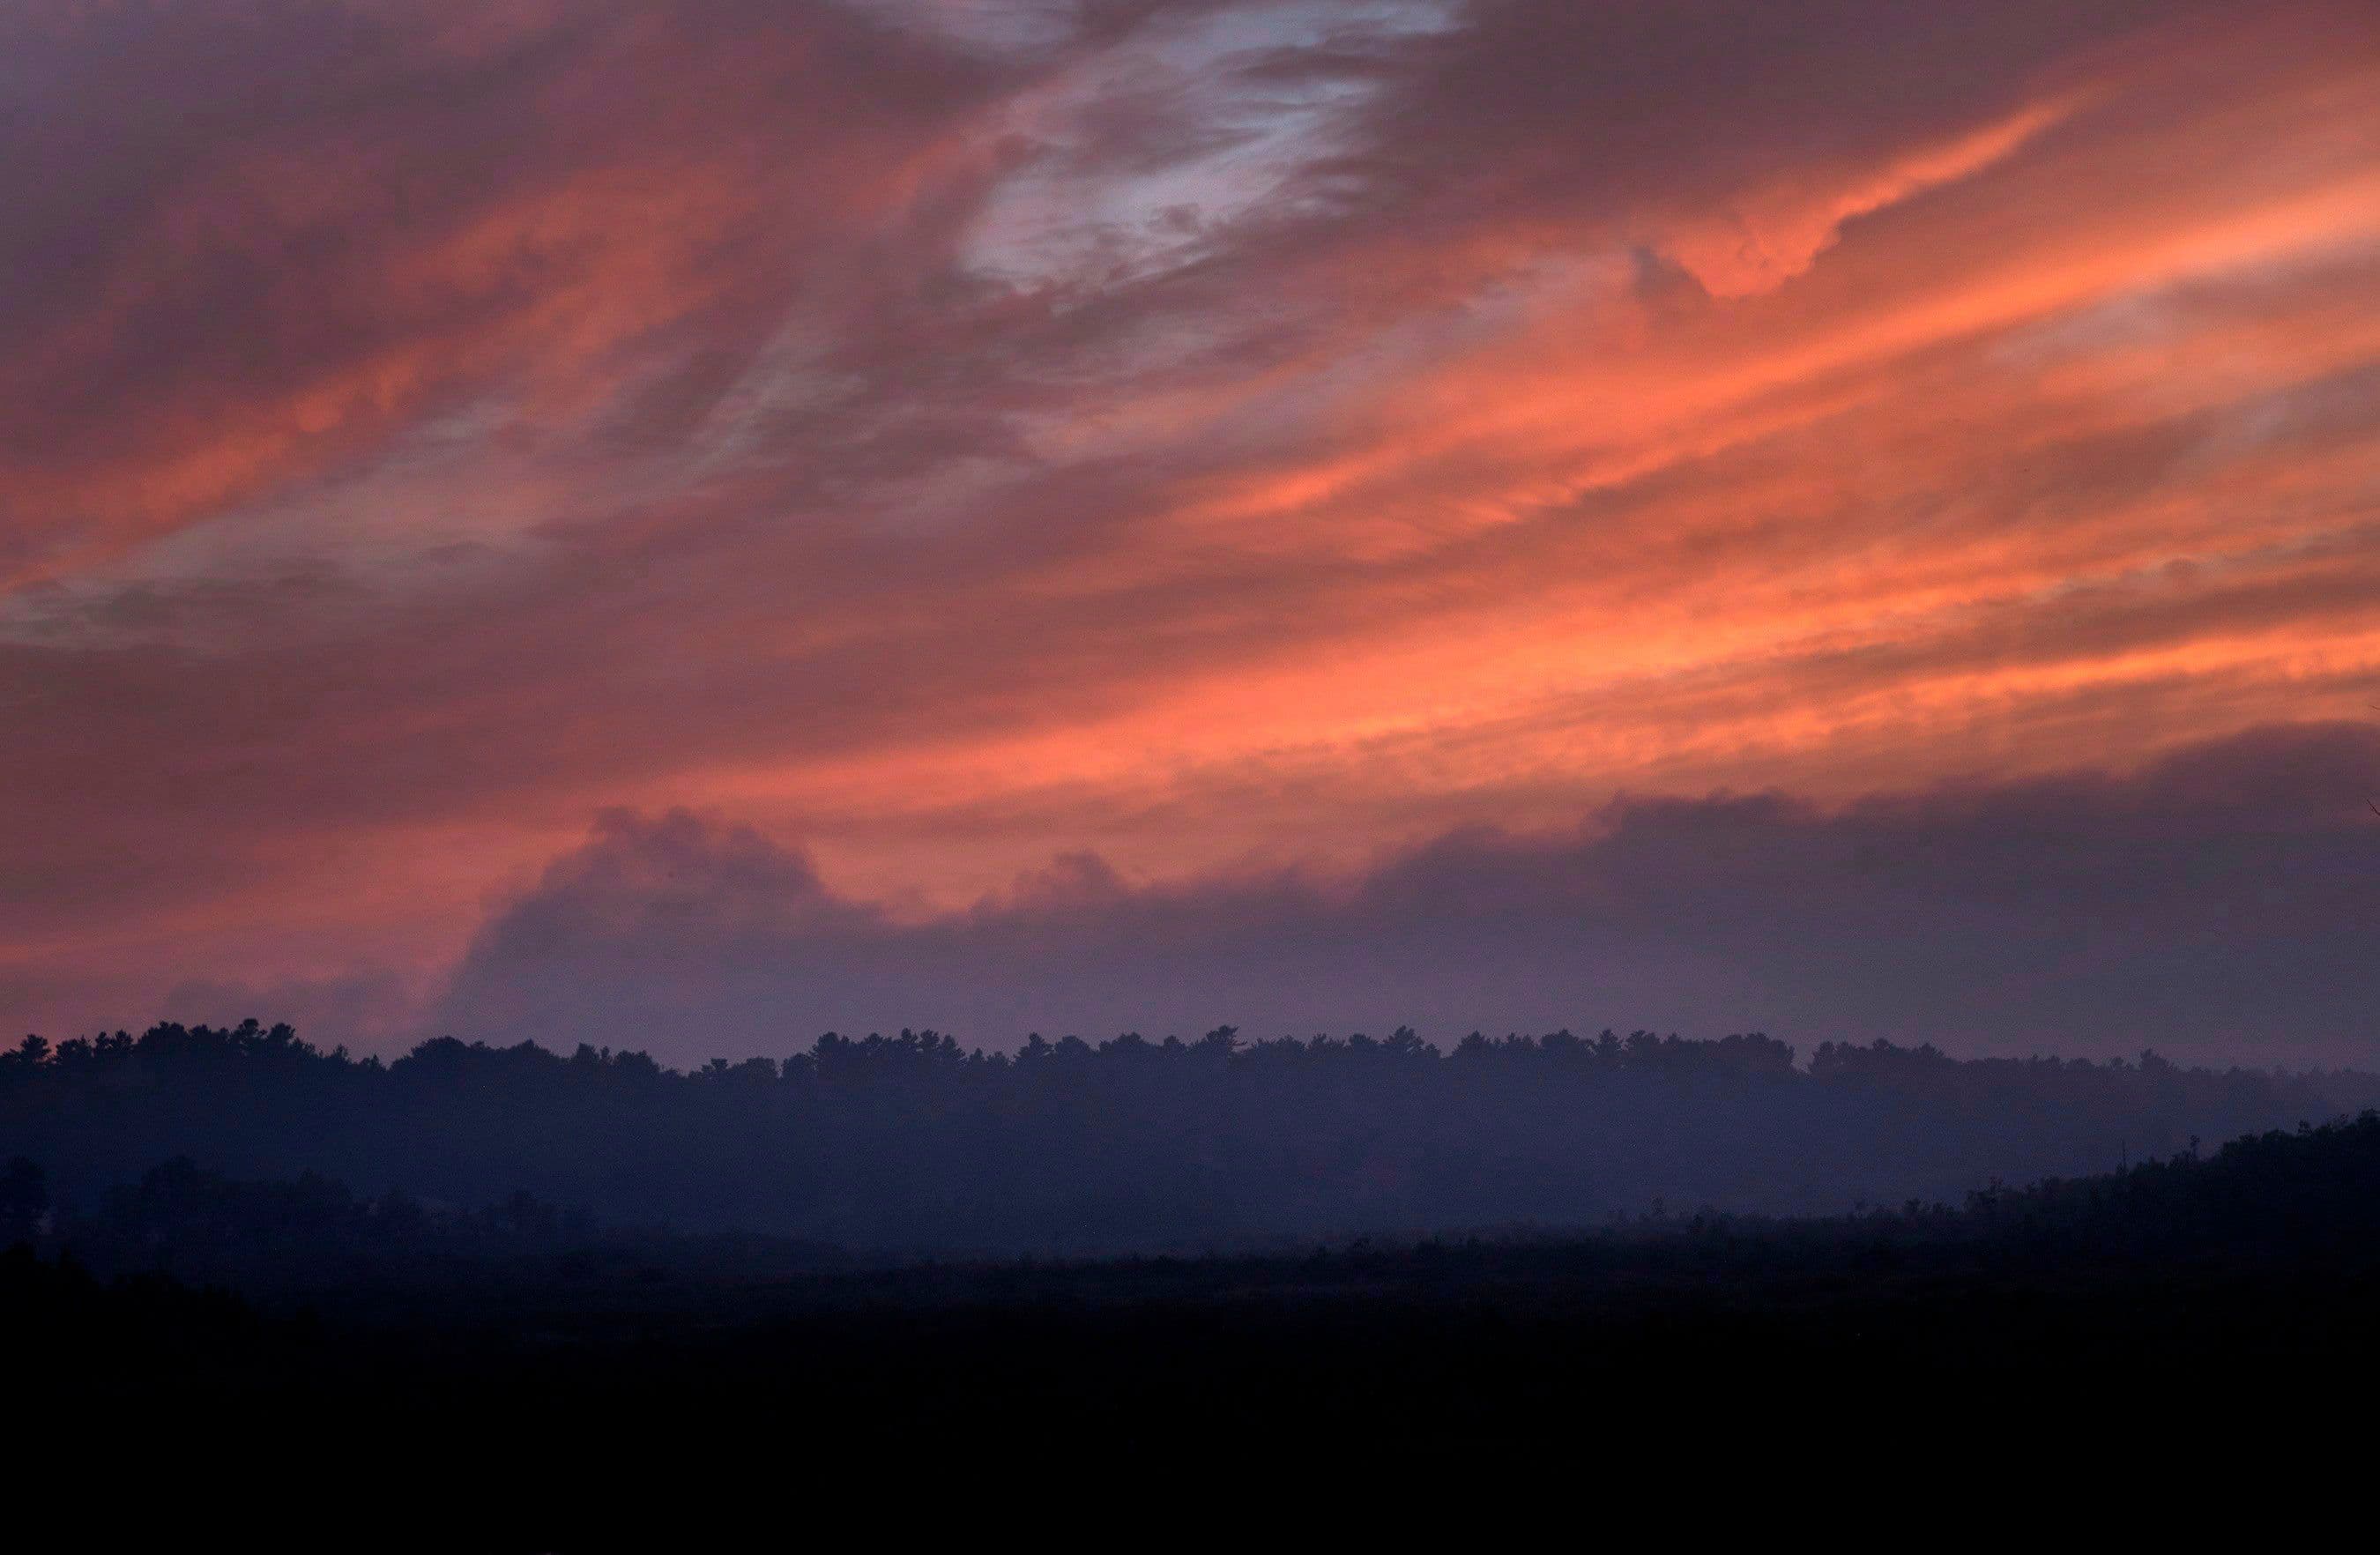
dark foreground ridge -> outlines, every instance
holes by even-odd
[[[321,1177],[429,1214],[513,1200],[608,1224],[765,1233],[883,1257],[1257,1249],[1364,1234],[1402,1238],[1473,1226],[1592,1227],[1644,1213],[1837,1214],[1865,1204],[1957,1203],[1978,1183],[2085,1174],[2222,1138],[2380,1106],[2380,1075],[2183,1068],[2164,1061],[1953,1060],[1929,1047],[1822,1045],[1802,1064],[1789,1045],[1755,1033],[1706,1041],[1635,1034],[1470,1037],[1444,1053],[1412,1033],[1245,1042],[1229,1027],[1195,1039],[1031,1040],[1014,1056],[971,1051],[935,1032],[820,1039],[795,1056],[671,1072],[642,1053],[429,1041],[393,1063],[319,1051],[290,1030],[249,1023],[231,1029],[171,1026],[51,1045],[36,1037],[0,1059],[0,1149],[40,1161],[62,1207],[88,1214],[108,1190],[177,1155],[239,1180]]]
[[[1570,1239],[1474,1238],[1339,1246],[1293,1256],[802,1269],[811,1251],[704,1237],[621,1239],[492,1221],[459,1231],[443,1274],[262,1301],[128,1270],[103,1279],[57,1243],[91,1226],[52,1232],[0,1258],[0,1322],[45,1342],[15,1354],[15,1408],[35,1421],[200,1421],[228,1442],[300,1423],[345,1447],[431,1442],[449,1479],[583,1473],[589,1452],[706,1472],[939,1453],[1291,1444],[1314,1456],[1398,1452],[1423,1442],[1505,1440],[1633,1452],[1719,1437],[1744,1452],[1778,1452],[1776,1431],[1921,1432],[1935,1446],[1977,1435],[2010,1444],[2075,1427],[2137,1437],[2172,1412],[2239,1409],[2273,1427],[2313,1417],[2305,1400],[2362,1397],[2380,1350],[2380,1116],[2369,1115],[2083,1179],[1977,1191],[1961,1205],[1795,1221],[1669,1216]],[[178,1190],[229,1236],[240,1213],[326,1192],[225,1182],[178,1167]],[[535,1503],[548,1519],[601,1517],[603,1508],[565,1500]],[[11,1204],[34,1211],[21,1172]]]

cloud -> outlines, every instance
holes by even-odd
[[[467,1037],[647,1047],[679,1063],[795,1051],[818,1032],[930,1026],[1003,1048],[1025,1034],[1195,1033],[1228,1022],[1260,1034],[1415,1026],[1444,1041],[1468,1031],[1647,1025],[1705,1033],[1759,1028],[1796,1040],[1932,1040],[1962,1050],[2108,1055],[2138,1051],[2265,1063],[2374,1063],[2369,1013],[2380,980],[2367,929],[2380,903],[2380,838],[2360,799],[2380,768],[2380,736],[2356,726],[2274,727],[2183,751],[2125,777],[2086,771],[2018,784],[1965,784],[1818,808],[1779,795],[1621,800],[1568,832],[1461,832],[1387,858],[1353,879],[1281,872],[1132,887],[1081,855],[963,912],[907,921],[829,893],[805,857],[743,828],[678,811],[650,818],[617,811],[480,929],[437,1017]]]
[[[177,528],[337,460],[363,457],[423,421],[492,393],[554,403],[616,378],[623,352],[660,331],[758,325],[747,285],[761,254],[807,269],[878,220],[938,139],[1002,82],[996,67],[823,6],[484,6],[431,1],[378,7],[237,3],[218,6],[14,7],[0,34],[28,146],[0,176],[0,198],[15,212],[0,256],[13,280],[0,314],[0,499],[13,517],[0,575],[49,576],[142,536]],[[777,197],[786,168],[798,169],[799,199]]]
[[[238,981],[192,979],[168,990],[156,1014],[159,1019],[185,1024],[228,1026],[270,1011],[270,1023],[288,1023],[310,1039],[326,1048],[347,1044],[360,1051],[402,1045],[422,1006],[421,991],[404,975],[382,967],[324,977],[288,979],[263,988]]]
[[[1079,858],[1035,891],[1202,892],[1227,875],[1295,893],[1448,832],[1543,834],[1626,792],[1790,791],[1828,816],[1865,791],[2133,763],[2265,722],[2361,716],[2380,662],[2370,509],[2380,248],[2380,44],[2367,6],[2089,4],[1190,4],[1034,7],[407,3],[378,6],[13,6],[0,20],[0,97],[20,155],[0,169],[0,966],[23,1023],[138,1022],[183,983],[300,990],[352,964],[433,980],[462,953],[487,892],[543,865],[605,808],[728,814],[816,850],[820,910],[851,943],[949,916],[1053,856]]]
[[[1658,237],[1659,245],[1715,297],[1736,298],[1768,290],[1806,271],[1820,253],[1836,243],[1843,222],[1884,209],[1932,188],[1969,176],[2016,152],[2025,142],[2069,115],[2070,105],[2052,102],[2027,106],[1996,122],[1939,145],[1925,147],[1826,188],[1812,189],[1796,181],[1754,188],[1715,217],[1688,218]]]

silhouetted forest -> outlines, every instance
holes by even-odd
[[[232,1180],[319,1178],[291,1190],[290,1214],[337,1220],[327,1182],[372,1202],[374,1214],[462,1234],[454,1211],[496,1206],[619,1226],[763,1233],[866,1254],[1052,1254],[1262,1247],[1360,1233],[1400,1234],[1521,1225],[1577,1228],[1649,1213],[1833,1214],[1872,1205],[1958,1204],[1979,1183],[2082,1175],[2226,1137],[2380,1105],[2380,1077],[2360,1073],[2213,1072],[2161,1061],[1954,1060],[1928,1047],[1822,1045],[1800,1065],[1791,1046],[1757,1034],[1696,1041],[1649,1033],[1466,1039],[1444,1053],[1412,1033],[1245,1042],[1228,1027],[1196,1039],[1031,1040],[1014,1056],[968,1050],[935,1032],[818,1039],[805,1053],[672,1072],[642,1053],[429,1041],[394,1063],[317,1050],[288,1027],[171,1026],[50,1044],[36,1037],[0,1059],[0,1150],[39,1161],[57,1202],[88,1220],[114,1189],[176,1156]]]
[[[1264,1444],[1301,1464],[1358,1457],[1385,1464],[1416,1445],[1496,1441],[1555,1448],[1602,1474],[1708,1476],[1717,1452],[1806,1474],[1803,1437],[1872,1476],[1882,1446],[1923,1444],[1940,1476],[2020,1444],[2030,1460],[2070,1440],[2102,1475],[2130,1448],[2156,1459],[2186,1419],[2272,1440],[2362,1398],[2380,1357],[2380,1116],[2370,1113],[2079,1179],[1979,1188],[1955,1207],[1913,1204],[1804,1221],[1667,1213],[1580,1235],[1362,1241],[1290,1255],[802,1268],[813,1250],[734,1239],[601,1233],[518,1202],[425,1227],[322,1183],[238,1183],[174,1162],[0,1257],[0,1323],[13,1336],[12,1406],[64,1433],[147,1420],[204,1423],[176,1437],[176,1462],[244,1464],[298,1423],[353,1453],[396,1452],[436,1466],[435,1494],[489,1496],[503,1516],[471,1525],[475,1547],[554,1549],[614,1543],[631,1508],[674,1518],[696,1489],[747,1481],[813,1487],[825,1468],[908,1476],[919,1465],[971,1458],[1012,1476],[1092,1453],[1166,1448],[1191,1464]],[[332,1284],[260,1303],[139,1266],[212,1243],[221,1247],[386,1246],[461,1257],[449,1275],[386,1289],[321,1263]],[[46,1219],[39,1170],[20,1163],[0,1177],[17,1229]],[[617,1462],[617,1482],[579,1490],[591,1465]]]

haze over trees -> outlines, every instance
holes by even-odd
[[[289,1028],[249,1022],[235,1027],[166,1026],[55,1043],[34,1037],[0,1059],[0,1148],[39,1163],[57,1204],[84,1213],[171,1157],[237,1180],[318,1177],[370,1198],[397,1193],[434,1209],[518,1205],[617,1225],[761,1232],[869,1252],[1079,1252],[1266,1245],[1347,1234],[1506,1226],[1578,1227],[1657,1213],[1829,1214],[1876,1205],[1957,1203],[1985,1183],[2078,1176],[2231,1136],[2380,1106],[2380,1075],[2186,1068],[2164,1061],[1955,1060],[1929,1047],[1822,1045],[1802,1063],[1790,1045],[1755,1033],[1699,1041],[1645,1032],[1465,1038],[1443,1052],[1412,1032],[1249,1041],[1227,1027],[1196,1039],[1031,1039],[1013,1056],[969,1049],[936,1031],[819,1039],[801,1053],[672,1071],[641,1052],[428,1041],[392,1063],[317,1049]]]
[[[247,1183],[172,1162],[28,1245],[0,1249],[0,1327],[41,1340],[11,1353],[12,1406],[76,1440],[131,1419],[206,1420],[192,1450],[249,1453],[298,1420],[328,1440],[398,1462],[426,1442],[442,1461],[541,1486],[584,1473],[590,1422],[675,1502],[687,1484],[783,1472],[784,1463],[880,1465],[888,1441],[956,1453],[987,1443],[1201,1447],[1282,1440],[1313,1457],[1426,1441],[1579,1442],[1608,1470],[1638,1455],[1674,1472],[1676,1442],[1720,1419],[1754,1441],[1791,1429],[1866,1440],[1883,1421],[1936,1456],[1970,1439],[1976,1452],[2069,1419],[2328,1424],[2380,1360],[2380,1115],[2265,1134],[2083,1178],[1976,1190],[1960,1207],[1906,1205],[1813,1221],[1666,1215],[1582,1235],[1368,1241],[1269,1255],[850,1267],[759,1239],[591,1232],[520,1204],[443,1217],[315,1180]],[[613,1499],[540,1493],[537,1519],[601,1520],[590,1548],[616,1533]],[[2170,1451],[2170,1432],[2120,1428],[2105,1449]]]

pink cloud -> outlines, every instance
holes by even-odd
[[[884,7],[423,4],[359,8],[18,6],[0,25],[0,66],[30,148],[0,174],[0,692],[10,800],[0,811],[0,973],[42,1022],[212,982],[332,1005],[349,966],[433,982],[465,949],[489,893],[556,855],[595,812],[709,807],[811,843],[833,907],[936,922],[1055,855],[1077,859],[1025,896],[1357,864],[1469,826],[1539,832],[1631,794],[1786,789],[1815,810],[1963,772],[2122,771],[2262,723],[2362,717],[2380,660],[2370,527],[2380,265],[2380,41],[2362,7],[2095,4],[1550,6],[1099,7],[1038,31],[949,28]]]

